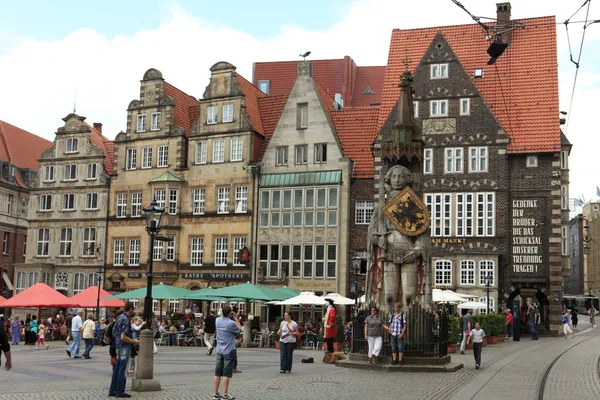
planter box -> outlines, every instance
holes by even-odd
[[[493,336],[489,336],[491,337],[484,338],[486,339],[488,344],[494,344],[498,343],[497,341],[497,337]]]
[[[448,353],[451,354],[456,353],[457,349],[457,346],[455,345],[449,345],[448,348]]]
[[[277,339],[274,343],[276,349],[280,349],[280,341],[278,340]]]
[[[468,350],[472,350],[473,346],[472,343],[473,343],[472,341],[466,344],[466,349]]]
[[[495,336],[497,340],[498,343],[500,343],[504,342],[504,336],[500,335],[502,336]]]

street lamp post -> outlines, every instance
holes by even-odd
[[[101,267],[97,267],[99,268],[96,270],[97,276],[97,283],[98,287],[97,300],[96,314],[96,318],[100,319],[100,292],[102,284],[102,273],[103,271]]]
[[[489,316],[490,310],[490,288],[493,277],[491,277],[493,276],[488,274],[486,277],[486,299],[487,313]]]
[[[149,206],[143,209],[146,219],[147,225],[145,229],[150,236],[149,247],[147,279],[147,290],[144,305],[144,314],[146,322],[146,329],[151,329],[152,315],[152,286],[153,264],[153,255],[155,238],[160,231],[160,224],[164,208],[158,206],[155,200],[152,201]]]

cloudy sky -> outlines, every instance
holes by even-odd
[[[313,59],[338,58],[348,54],[360,65],[386,65],[391,30],[422,27],[471,23],[470,17],[450,0],[423,0],[415,2],[404,0],[307,0],[291,3],[273,0],[231,0],[227,2],[202,0],[109,0],[89,2],[70,0],[16,2],[12,0],[0,0],[0,118],[15,125],[51,140],[63,117],[72,111],[75,98],[78,113],[87,117],[89,122],[104,122],[104,135],[112,139],[125,126],[127,104],[139,95],[139,80],[150,66],[161,70],[166,80],[192,95],[200,98],[208,81],[210,66],[221,60],[232,62],[247,79],[252,78],[252,63],[258,61],[295,60],[302,51],[311,50]],[[597,124],[593,122],[600,91],[600,23],[587,28],[577,85],[567,135],[574,145],[571,157],[571,197],[584,196],[586,201],[597,199],[595,186],[600,185],[600,163],[596,163],[599,140]],[[570,17],[585,0],[512,0],[512,19],[554,15],[560,23]],[[569,111],[575,67],[570,61],[564,23],[557,26],[560,98],[561,110]],[[495,0],[461,0],[462,4],[476,16],[495,17]],[[570,23],[569,29],[574,58],[578,55],[584,24]],[[591,2],[589,20],[600,19],[600,3],[596,0]],[[585,20],[585,7],[571,21]]]

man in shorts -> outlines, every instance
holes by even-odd
[[[236,344],[236,336],[240,331],[241,325],[238,318],[240,313],[234,313],[229,305],[225,305],[222,309],[222,316],[216,319],[216,337],[217,341],[216,352],[216,364],[214,380],[214,393],[213,400],[230,400],[235,399],[229,393],[229,383],[233,373],[235,358]],[[223,396],[219,392],[219,387],[222,380],[223,384]]]

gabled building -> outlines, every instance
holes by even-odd
[[[39,282],[43,282],[68,296],[72,296],[97,283],[105,263],[106,237],[106,220],[108,203],[109,177],[111,171],[112,142],[102,136],[102,124],[95,123],[93,128],[85,122],[85,117],[72,113],[62,119],[66,123],[57,130],[54,144],[40,155],[38,173],[31,182],[28,212],[28,226],[26,263],[16,265],[16,277],[15,294]]]
[[[14,270],[15,264],[25,262],[28,221],[29,187],[35,179],[38,164],[37,160],[41,153],[53,144],[42,138],[8,123],[0,120],[0,233],[2,241],[2,252],[0,256],[0,271],[2,276],[0,280],[0,295],[6,298],[12,296],[16,284]],[[27,285],[29,276],[20,275],[19,287]],[[35,281],[35,276],[30,277]]]

